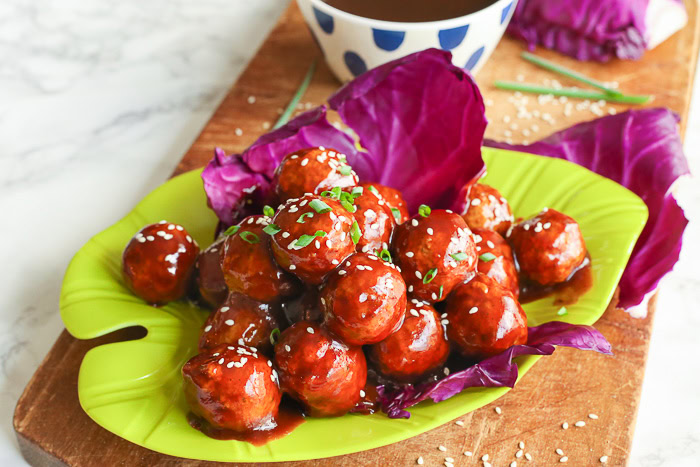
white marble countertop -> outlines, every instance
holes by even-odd
[[[3,0],[0,6],[0,210],[3,214],[0,260],[5,272],[0,294],[0,466],[25,465],[17,447],[11,419],[19,395],[63,327],[57,310],[62,275],[72,255],[93,235],[120,219],[132,206],[167,177],[273,25],[287,0],[120,0]],[[662,283],[631,461],[632,466],[697,466],[700,458],[700,377],[694,353],[695,333],[700,327],[700,277],[697,273],[700,246],[687,240],[700,238],[700,183],[688,179],[677,188],[691,220],[682,257],[675,271]],[[700,92],[694,98],[685,144],[695,174],[700,171]]]

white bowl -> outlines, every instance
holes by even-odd
[[[320,0],[296,0],[306,22],[324,54],[327,63],[339,80],[348,81],[367,70],[405,55],[430,48],[438,48],[451,51],[453,55],[453,63],[468,70],[473,74],[478,72],[498,44],[513,13],[518,0],[499,0],[483,9],[467,15],[446,20],[426,22],[394,22],[371,19],[351,14],[328,5]]]

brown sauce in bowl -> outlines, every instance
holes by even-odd
[[[494,0],[323,0],[329,5],[344,11],[359,16],[379,20],[397,22],[421,22],[436,21],[460,17],[480,10],[494,3]]]

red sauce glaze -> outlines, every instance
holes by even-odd
[[[433,210],[426,218],[418,214],[396,228],[393,247],[395,262],[400,268],[410,294],[421,300],[432,303],[444,300],[455,286],[469,278],[476,270],[477,256],[471,232],[462,218],[451,211],[443,210]],[[464,254],[464,259],[457,260],[451,255]],[[430,281],[431,269],[436,269],[434,277]]]
[[[319,321],[323,318],[320,308],[319,291],[317,287],[306,287],[301,296],[286,302],[282,303],[283,310],[288,322],[292,324],[302,320]]]
[[[384,201],[391,212],[397,224],[400,224],[409,219],[409,213],[406,203],[400,191],[393,188],[375,183],[360,183],[360,186],[365,190],[372,193]]]
[[[283,332],[275,346],[275,367],[279,370],[281,386],[285,392],[302,404],[310,415],[316,417],[340,416],[351,410],[360,399],[360,392],[365,386],[367,375],[367,365],[361,346],[349,346],[337,340],[324,328],[318,324],[307,321],[300,321]]]
[[[212,438],[220,440],[235,440],[248,442],[256,446],[262,446],[273,440],[281,438],[287,435],[304,422],[304,418],[301,412],[295,407],[288,407],[283,404],[280,407],[275,422],[275,426],[269,429],[259,430],[248,430],[241,432],[225,429],[215,428],[205,420],[192,413],[188,413],[188,421],[191,426]]]
[[[280,304],[270,304],[256,301],[244,295],[238,294],[231,294],[223,306],[210,315],[202,328],[199,345],[200,353],[221,344],[248,346],[266,355],[272,355],[272,345],[270,341],[270,334],[275,328],[284,329],[285,323]]]
[[[518,298],[519,294],[519,281],[518,272],[511,248],[501,235],[494,231],[481,229],[475,229],[473,231],[477,252],[479,259],[477,265],[477,271],[488,276],[505,288],[509,290]],[[481,257],[487,253],[494,254],[495,258],[487,261]]]
[[[381,341],[401,326],[406,305],[406,287],[400,273],[393,264],[385,262],[374,255],[363,253],[357,253],[346,260],[330,275],[321,290],[320,301],[325,323],[329,330],[345,342],[352,345],[372,344]]]
[[[550,285],[565,281],[583,261],[586,255],[586,246],[579,227],[575,220],[564,214],[552,209],[546,209],[537,215],[514,226],[508,238],[523,276],[542,285]]]
[[[221,265],[224,251],[223,244],[226,237],[222,236],[200,253],[196,263],[196,282],[200,297],[209,307],[216,308],[222,305],[228,296],[228,288],[225,281]]]
[[[199,247],[182,226],[162,221],[160,223],[148,225],[142,229],[129,241],[122,255],[123,276],[126,283],[133,293],[151,304],[157,305],[180,299],[186,294],[194,271],[194,267],[199,251]]]
[[[192,412],[205,420],[214,428],[244,433],[253,430],[272,430],[277,424],[276,420],[282,395],[276,372],[272,367],[272,362],[248,347],[220,345],[189,360],[182,368],[185,397]]]
[[[227,237],[224,244],[224,255],[222,261],[222,268],[225,280],[230,292],[244,294],[256,300],[270,302],[296,295],[301,291],[301,286],[294,276],[288,273],[277,265],[270,254],[270,236],[262,230],[269,224],[270,219],[264,216],[249,216],[239,223],[239,230],[234,234]]]
[[[321,283],[326,275],[334,269],[343,260],[355,252],[355,247],[350,232],[355,219],[339,202],[333,199],[311,195],[306,195],[299,199],[291,199],[279,209],[272,222],[282,230],[272,236],[271,247],[273,256],[280,266],[310,284],[317,285]],[[331,209],[328,212],[317,212],[315,202],[321,203]],[[317,233],[323,234],[304,245],[302,240]],[[328,208],[321,208],[322,211]]]
[[[470,229],[482,229],[493,230],[504,236],[514,220],[511,209],[507,202],[496,189],[488,185],[477,183],[471,186],[467,193],[464,210],[462,215]]]
[[[474,278],[456,288],[446,303],[447,321],[447,334],[449,339],[457,348],[464,357],[480,360],[500,353],[512,346],[526,343],[528,332],[526,315],[514,295],[492,279],[478,272]]]
[[[318,147],[300,150],[286,156],[276,170],[273,184],[276,192],[282,203],[291,198],[299,198],[306,194],[317,194],[337,186],[342,187],[351,187],[357,185],[358,177],[345,162],[345,156],[334,149]]]
[[[370,415],[381,410],[381,408],[378,401],[379,397],[376,384],[372,383],[368,381],[360,395],[361,396],[355,407],[350,412],[365,415]]]
[[[521,290],[519,299],[520,303],[527,303],[550,296],[554,296],[554,305],[558,306],[571,305],[576,303],[580,297],[591,289],[593,285],[593,276],[590,257],[587,255],[583,262],[579,266],[565,281],[555,284],[547,286],[543,286],[535,282],[523,280],[520,285]]]
[[[377,369],[385,376],[397,382],[412,383],[416,382],[443,365],[448,358],[450,349],[440,317],[435,309],[431,305],[412,298],[408,305],[404,321],[400,329],[382,341],[372,346],[370,350],[371,360],[376,363]]]
[[[358,251],[374,253],[383,249],[388,249],[390,244],[394,227],[396,224],[393,214],[386,202],[368,189],[363,188],[362,194],[354,198],[354,204],[356,208],[354,216],[358,223],[362,234],[356,246]],[[345,189],[349,192],[352,189]]]

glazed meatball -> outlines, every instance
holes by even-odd
[[[273,259],[270,250],[270,236],[262,230],[271,222],[268,217],[258,215],[245,218],[238,225],[237,231],[226,238],[224,245],[224,253],[222,263],[222,267],[226,283],[231,293],[241,293],[260,301],[269,302],[296,295],[300,290],[300,285],[294,276],[289,274],[278,266]]]
[[[434,210],[426,215],[418,214],[396,228],[394,243],[395,261],[400,268],[409,292],[418,299],[432,303],[444,300],[454,287],[471,276],[476,269],[477,257],[475,247],[470,230],[460,216],[448,210]]]
[[[381,200],[385,202],[391,212],[396,223],[400,224],[408,220],[409,216],[407,205],[400,191],[393,188],[375,183],[361,183],[360,185],[363,189],[368,191],[376,196]]]
[[[388,249],[396,221],[389,207],[383,200],[368,189],[354,187],[355,192],[362,190],[361,194],[354,197],[354,205],[356,208],[354,216],[358,223],[361,232],[361,236],[357,244],[357,251],[366,252],[374,252],[384,249]]]
[[[298,198],[308,193],[317,194],[335,187],[351,187],[357,185],[358,177],[347,163],[344,155],[335,150],[320,147],[300,150],[286,156],[276,170],[274,183],[276,192],[282,203],[291,198]]]
[[[582,263],[586,255],[586,246],[578,224],[574,219],[562,213],[552,209],[546,209],[532,218],[519,223],[511,231],[509,239],[520,268],[520,272],[526,277],[542,285],[550,285],[565,281]]]
[[[484,184],[476,183],[469,189],[465,204],[464,211],[462,215],[470,229],[485,229],[497,231],[500,235],[505,235],[513,221],[512,211],[505,198],[494,188]]]
[[[299,199],[292,198],[279,209],[273,220],[276,231],[272,236],[271,247],[275,259],[280,266],[308,283],[317,285],[321,283],[326,275],[356,250],[351,232],[354,224],[357,225],[352,213],[348,212],[337,200],[311,195],[306,195]]]
[[[276,372],[272,367],[272,362],[248,347],[220,345],[194,357],[185,364],[182,371],[186,401],[194,414],[202,418],[215,428],[243,432],[251,430],[265,430],[274,428],[282,395]]]
[[[272,346],[270,339],[270,335],[275,328],[282,329],[286,323],[279,305],[259,302],[241,294],[231,294],[223,306],[209,316],[203,327],[199,343],[200,353],[221,344],[244,345],[257,349],[264,354],[271,354]]]
[[[228,288],[225,282],[221,264],[223,257],[225,236],[221,236],[205,250],[201,251],[196,263],[196,279],[199,295],[205,303],[213,308],[217,308],[223,304],[228,295]]]
[[[198,245],[181,225],[161,221],[160,223],[148,225],[142,229],[129,241],[122,255],[123,276],[126,283],[133,293],[152,305],[159,305],[182,298],[186,293],[190,283],[199,251]]]
[[[513,293],[517,299],[519,295],[519,284],[518,273],[511,248],[501,235],[494,231],[481,229],[473,229],[473,235],[479,259],[477,265],[477,271],[492,278],[502,286]]]
[[[398,329],[402,321],[406,305],[406,287],[401,275],[393,264],[385,262],[374,255],[363,253],[357,253],[346,260],[329,276],[320,293],[320,301],[325,323],[329,330],[345,342],[352,345],[364,345],[379,342]]]
[[[408,305],[404,321],[400,329],[382,341],[372,346],[370,352],[371,357],[382,374],[398,382],[413,383],[423,378],[441,367],[448,358],[450,349],[441,320],[436,311],[430,304],[412,298]]]
[[[367,377],[367,364],[361,347],[348,345],[337,340],[325,329],[318,324],[307,321],[300,321],[283,332],[275,347],[275,365],[280,375],[280,384],[284,391],[300,402],[311,416],[318,417],[340,416],[352,409],[360,399]]]
[[[478,272],[474,278],[456,288],[446,302],[447,322],[447,336],[464,357],[479,360],[499,354],[512,346],[526,343],[528,332],[526,315],[514,295],[508,290],[500,286],[496,281]]]
[[[282,303],[282,308],[287,321],[292,324],[302,320],[315,321],[320,321],[322,317],[320,308],[319,291],[317,287],[307,287],[301,296],[289,301]]]

